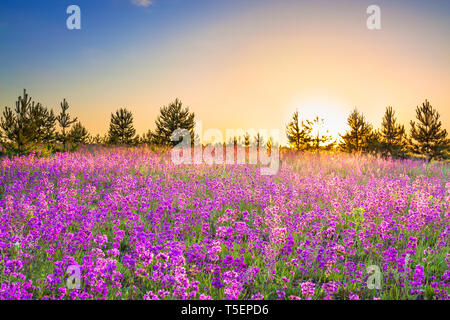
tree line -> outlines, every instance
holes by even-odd
[[[178,143],[171,140],[172,133],[179,128],[190,131],[192,143],[198,139],[194,134],[195,114],[178,99],[161,108],[155,122],[156,130],[149,130],[143,135],[137,135],[133,123],[133,114],[126,108],[119,108],[116,112],[111,113],[109,131],[103,136],[90,134],[77,118],[68,114],[69,104],[64,98],[60,105],[59,113],[55,115],[54,111],[33,100],[24,89],[23,96],[19,96],[14,108],[5,107],[0,118],[0,154],[13,155],[24,155],[33,152],[38,152],[45,156],[54,152],[76,151],[80,146],[87,144],[122,145],[134,146],[144,144],[155,146],[172,146]],[[447,158],[450,145],[446,130],[442,128],[439,113],[426,101],[416,108],[416,121],[410,121],[410,131],[408,136],[403,125],[398,123],[393,108],[387,107],[379,130],[374,130],[372,125],[366,121],[365,116],[355,108],[346,119],[349,129],[341,138],[340,142],[334,141],[325,127],[324,120],[317,117],[311,120],[300,120],[298,110],[294,113],[291,120],[286,127],[286,134],[290,148],[299,151],[311,151],[334,150],[379,154],[399,158],[404,158],[413,154],[422,155],[429,160]],[[263,137],[259,132],[253,137],[246,133],[241,137],[235,137],[223,144],[248,146],[253,145],[270,150],[275,142],[269,137]]]
[[[0,118],[0,154],[13,156],[39,152],[43,156],[56,152],[76,151],[80,146],[87,144],[126,145],[130,146],[142,144],[161,145],[169,146],[175,144],[170,140],[172,132],[178,128],[183,128],[189,130],[193,136],[195,114],[190,112],[188,107],[183,107],[182,102],[178,99],[160,109],[160,114],[156,120],[156,132],[149,131],[141,136],[136,133],[133,122],[133,114],[126,108],[120,108],[115,112],[111,114],[109,129],[105,136],[91,135],[78,119],[69,114],[69,104],[65,98],[61,103],[59,113],[55,114],[53,110],[38,102],[34,101],[24,88],[23,95],[18,97],[14,108],[6,106],[3,111]]]
[[[398,123],[395,112],[391,106],[387,107],[383,116],[380,129],[374,130],[372,125],[366,120],[364,115],[355,108],[349,115],[347,119],[348,131],[342,135],[340,143],[333,141],[327,133],[320,133],[317,129],[317,124],[324,119],[305,120],[300,121],[298,111],[293,114],[292,119],[286,127],[286,132],[289,144],[292,149],[300,151],[309,150],[328,150],[332,148],[351,153],[356,152],[378,154],[386,157],[403,158],[413,155],[419,155],[425,157],[429,162],[433,159],[446,159],[449,155],[450,141],[447,137],[447,132],[442,126],[439,112],[426,100],[422,105],[416,107],[416,121],[410,121],[410,130],[408,135],[404,126]],[[315,135],[311,133],[316,129]]]

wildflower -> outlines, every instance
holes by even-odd
[[[411,286],[415,287],[415,289],[412,289],[411,292],[412,294],[419,293],[422,291],[416,289],[419,288],[422,286],[422,281],[423,281],[425,277],[424,272],[424,267],[421,265],[416,265],[413,275],[413,278],[411,282]]]
[[[224,286],[220,278],[221,277],[216,277],[212,279],[212,283],[211,284],[215,289],[219,289],[223,287]]]
[[[160,298],[151,291],[148,291],[143,297],[144,300],[160,300]]]
[[[285,294],[286,295],[284,290],[277,290],[276,292],[279,299],[281,300],[285,298]]]
[[[305,282],[301,284],[302,294],[304,296],[310,296],[310,297],[314,295],[315,289],[315,284],[311,282]]]
[[[333,281],[329,281],[331,282],[324,283],[322,286],[322,287],[325,292],[327,296],[331,296],[335,293],[336,293],[339,288],[340,283]]]
[[[251,300],[263,300],[264,298],[264,297],[261,293],[257,293],[253,295],[252,294]]]
[[[359,300],[359,296],[356,294],[350,291],[349,294],[349,299],[352,300]]]

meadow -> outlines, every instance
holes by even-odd
[[[449,164],[410,160],[393,160],[367,155],[331,153],[281,154],[282,165],[276,175],[261,175],[257,165],[173,165],[168,154],[143,148],[115,148],[90,151],[84,148],[74,153],[58,153],[50,157],[26,156],[0,159],[0,299],[334,299],[449,299],[450,290],[449,209],[450,191]]]

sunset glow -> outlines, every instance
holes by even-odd
[[[382,30],[368,30],[366,26],[366,9],[372,1],[219,1],[152,1],[141,7],[126,0],[78,1],[82,11],[82,30],[66,30],[65,25],[65,4],[18,0],[0,4],[0,106],[12,105],[24,87],[39,102],[56,109],[63,98],[67,99],[73,111],[92,134],[106,133],[111,110],[126,106],[134,113],[137,132],[141,134],[154,127],[154,120],[160,107],[178,98],[193,110],[205,128],[216,128],[224,132],[226,128],[275,128],[283,131],[293,112],[298,108],[302,117],[322,116],[334,138],[346,128],[346,116],[356,106],[375,127],[379,127],[385,108],[393,105],[400,122],[407,124],[414,118],[414,108],[427,98],[440,112],[444,127],[450,127],[450,68],[449,49],[450,25],[448,1],[437,1],[432,5],[417,1],[379,1],[382,12]],[[30,17],[26,25],[15,18],[18,14]]]

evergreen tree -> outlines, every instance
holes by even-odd
[[[330,149],[334,143],[330,143],[332,139],[328,131],[324,129],[324,119],[320,119],[317,115],[312,121],[308,120],[306,121],[306,125],[310,134],[308,148],[317,151],[321,149]]]
[[[292,118],[291,122],[287,125],[286,129],[286,133],[290,147],[297,151],[304,150],[308,149],[308,146],[311,140],[310,134],[312,129],[303,121],[300,122],[299,117],[298,111],[295,111]]]
[[[69,132],[68,136],[71,146],[72,150],[76,149],[80,146],[87,143],[89,139],[89,134],[86,128],[79,122],[78,122],[74,125],[73,125]]]
[[[109,130],[108,135],[108,142],[111,144],[122,144],[129,145],[133,144],[136,132],[133,126],[133,118],[132,113],[125,108],[120,108],[115,114],[111,114],[111,118]]]
[[[49,146],[54,142],[56,136],[55,131],[56,118],[54,115],[53,110],[49,110],[45,107],[39,103],[31,107],[30,114],[35,123],[35,143],[43,143]]]
[[[367,146],[365,150],[362,150],[368,153],[375,154],[383,154],[383,147],[381,134],[379,130],[373,130],[368,136],[366,142],[367,140]]]
[[[99,134],[94,135],[96,136],[89,136],[88,143],[93,144],[102,144],[104,141],[103,136],[102,138],[100,134]]]
[[[395,116],[395,112],[391,106],[387,106],[382,122],[381,128],[379,132],[379,138],[381,150],[382,155],[386,156],[389,155],[393,157],[405,157],[406,136],[404,126],[397,123],[397,120]]]
[[[176,100],[167,106],[160,107],[160,113],[155,122],[156,126],[155,132],[150,132],[151,136],[151,141],[156,144],[163,145],[168,145],[175,146],[179,141],[171,141],[171,134],[177,129],[185,129],[189,131],[191,136],[191,143],[194,143],[194,125],[195,127],[194,113],[191,114],[188,107],[183,108],[182,102],[178,99],[174,99]]]
[[[439,121],[440,116],[436,109],[433,108],[427,100],[421,106],[417,106],[416,111],[416,115],[417,123],[413,121],[410,122],[411,126],[410,135],[410,145],[414,153],[425,155],[428,161],[434,159],[438,159],[446,157],[446,152],[449,148],[449,139],[447,139],[447,131],[443,129],[440,119]]]
[[[374,136],[372,132],[372,125],[367,122],[363,114],[359,113],[357,109],[354,109],[349,116],[347,120],[350,129],[345,135],[341,135],[342,141],[340,146],[343,151],[350,152],[365,152],[369,151],[371,139],[373,139]]]
[[[238,137],[234,136],[232,137],[230,137],[226,143],[226,146],[232,147],[230,146],[237,147],[239,145],[239,141]]]
[[[250,146],[251,142],[251,138],[248,132],[247,131],[244,135],[244,139],[243,137],[244,143],[244,147],[248,148]]]
[[[256,136],[254,137],[254,141],[256,145],[258,152],[260,148],[260,147],[264,145],[264,137],[259,133],[261,132],[257,132]]]
[[[273,143],[272,141],[272,137],[269,137],[266,143],[266,148],[268,156],[269,155],[271,155],[272,147]]]
[[[61,128],[61,131],[59,135],[58,133],[58,140],[63,143],[63,151],[66,151],[67,149],[68,135],[68,131],[71,125],[77,121],[77,118],[71,119],[71,117],[67,112],[69,105],[66,100],[65,98],[61,104],[60,103],[61,108],[61,112],[60,113],[56,118]]]
[[[5,148],[9,153],[22,155],[34,151],[42,143],[48,144],[53,140],[54,132],[55,118],[52,111],[50,111],[39,103],[35,103],[28,95],[24,89],[23,97],[19,96],[14,110],[5,106],[0,122],[0,126],[2,130],[3,144]]]
[[[143,136],[143,140],[145,144],[152,145],[161,145],[162,143],[159,139],[152,131],[153,130],[148,130]]]
[[[8,151],[22,155],[32,151],[35,146],[34,132],[34,128],[30,113],[31,108],[34,103],[24,89],[23,97],[19,95],[14,111],[8,107],[4,109],[1,120],[1,126],[5,140],[4,145]]]

